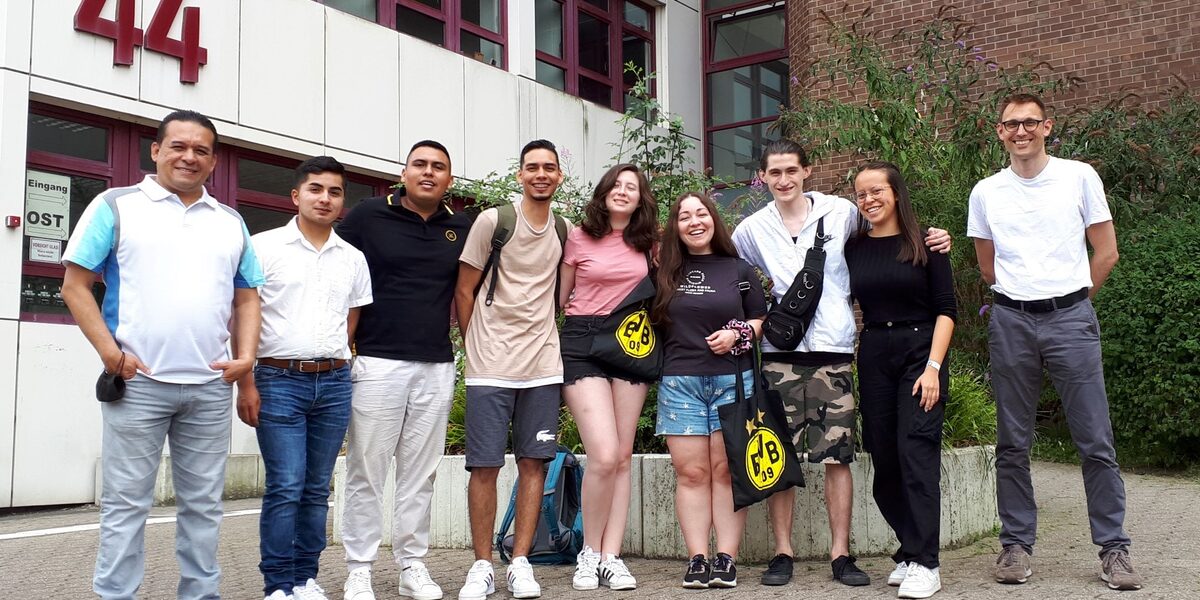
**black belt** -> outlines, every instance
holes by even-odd
[[[341,368],[346,365],[348,361],[344,359],[334,359],[330,358],[322,359],[311,359],[307,360],[295,359],[259,358],[256,361],[260,364],[302,373],[319,373]]]
[[[1015,300],[997,292],[994,298],[996,304],[1030,313],[1045,313],[1067,308],[1087,299],[1089,288],[1083,288],[1075,292],[1059,297],[1046,299],[1025,301]]]
[[[875,328],[879,329],[886,328],[909,327],[921,325],[926,325],[932,323],[932,321],[926,320],[907,320],[905,321],[891,321],[869,322],[864,323],[864,327],[869,328]]]

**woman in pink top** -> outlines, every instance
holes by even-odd
[[[606,171],[585,208],[583,222],[568,235],[561,270],[561,300],[567,318],[561,330],[561,350],[564,369],[563,395],[577,425],[588,458],[582,493],[584,548],[579,554],[572,586],[578,590],[596,589],[601,583],[615,590],[635,589],[636,581],[619,557],[630,504],[630,464],[637,425],[650,382],[588,358],[589,348],[600,324],[648,274],[650,253],[657,236],[657,210],[646,176],[633,164],[619,164]]]

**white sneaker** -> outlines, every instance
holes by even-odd
[[[293,600],[293,596],[286,594],[282,589],[277,589],[271,594],[265,597],[264,596],[264,600]]]
[[[637,585],[636,579],[632,575],[621,558],[609,553],[599,566],[599,579],[601,583],[607,586],[612,590],[631,590],[636,589]]]
[[[355,569],[350,572],[344,586],[344,600],[375,600],[371,582],[371,569],[367,566],[363,566]]]
[[[494,571],[490,560],[476,560],[469,571],[464,586],[460,589],[459,600],[483,600],[495,591],[494,578]]]
[[[514,557],[507,569],[507,587],[515,599],[524,599],[539,598],[541,594],[540,586],[534,578],[533,569],[525,556]]]
[[[936,568],[931,570],[924,566],[914,562],[909,564],[907,574],[898,591],[898,598],[915,599],[921,599],[928,598],[941,589],[940,574],[940,569]]]
[[[601,559],[600,555],[589,546],[585,546],[577,556],[577,564],[572,583],[572,587],[576,590],[596,590],[599,584],[598,573],[598,569]]]
[[[441,600],[443,593],[442,589],[432,579],[424,563],[420,561],[412,561],[407,568],[402,569],[399,584],[398,591],[401,596],[411,597],[415,600]]]
[[[296,600],[328,600],[323,590],[314,579],[309,578],[304,586],[294,587],[292,597]]]
[[[887,582],[888,586],[898,586],[902,584],[906,576],[909,567],[907,562],[902,561],[896,565],[895,569],[889,574]]]

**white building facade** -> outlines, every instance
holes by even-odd
[[[240,211],[252,232],[283,224],[295,210],[287,196],[293,167],[306,157],[328,153],[352,169],[348,203],[385,192],[397,177],[408,149],[417,139],[437,139],[449,148],[456,177],[472,179],[507,170],[524,142],[545,137],[565,149],[564,166],[584,181],[595,181],[612,160],[627,82],[621,66],[630,61],[656,73],[655,94],[670,112],[681,117],[696,145],[695,164],[735,165],[756,153],[771,106],[786,102],[785,26],[771,28],[765,45],[748,27],[760,29],[764,13],[784,24],[784,2],[697,0],[6,0],[0,4],[0,214],[7,225],[0,233],[0,508],[93,502],[102,427],[92,387],[102,364],[71,319],[58,292],[63,272],[58,262],[73,225],[88,202],[105,188],[132,184],[154,169],[148,153],[158,120],[176,108],[194,109],[212,118],[222,139],[209,193]],[[257,454],[253,430],[235,422],[230,454]],[[739,51],[775,61],[768,69],[737,58]],[[739,117],[714,126],[710,111]],[[723,128],[718,148],[704,134]],[[704,99],[715,95],[726,99],[710,110]]]

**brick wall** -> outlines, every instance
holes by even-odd
[[[952,13],[976,25],[969,43],[981,49],[982,54],[1004,66],[1045,61],[1057,69],[1083,78],[1083,85],[1071,92],[1049,100],[1052,109],[1106,100],[1132,91],[1151,106],[1162,102],[1168,89],[1182,80],[1193,87],[1200,86],[1200,0],[1136,0],[1114,1],[1027,0],[1006,2],[967,0],[955,5]],[[849,23],[857,19],[868,6],[873,10],[863,23],[869,29],[890,33],[932,18],[945,3],[939,0],[830,2],[818,0],[789,0],[788,18],[792,73],[802,73],[814,58],[829,50],[826,40],[827,28],[817,14],[821,8],[840,22]],[[830,183],[835,172],[843,171],[841,161],[835,160],[817,171],[816,189],[825,189],[819,184]]]

